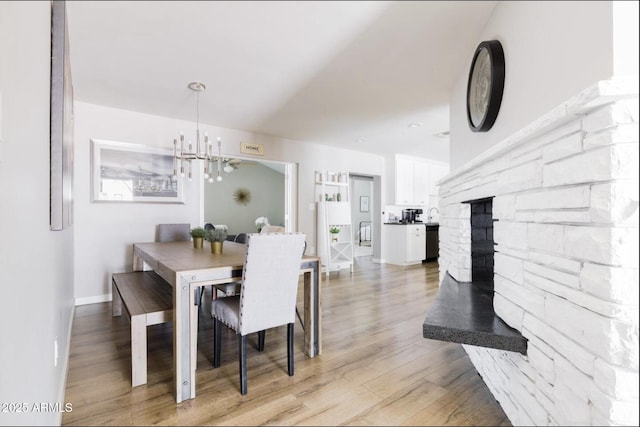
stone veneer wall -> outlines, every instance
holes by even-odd
[[[458,282],[471,280],[469,205],[461,202],[493,196],[494,236],[496,244],[494,279],[494,306],[497,314],[529,340],[527,355],[472,346],[464,348],[513,425],[638,425],[638,113],[638,81],[601,81],[550,112],[440,181],[440,278],[448,271]]]

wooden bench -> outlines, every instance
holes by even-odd
[[[131,332],[132,387],[147,383],[147,326],[173,321],[173,291],[172,286],[153,271],[141,271],[128,273],[117,273],[112,275],[112,316],[121,316],[123,306],[125,312],[130,320]]]

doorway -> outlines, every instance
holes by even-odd
[[[270,224],[284,226],[287,231],[295,231],[297,226],[296,202],[294,196],[297,190],[297,164],[234,156],[226,161],[233,166],[224,169],[221,182],[203,182],[201,188],[200,223],[227,224],[229,235],[257,232],[256,218],[267,217]]]
[[[374,177],[355,174],[350,174],[350,185],[352,221],[354,234],[353,238],[354,246],[354,257],[371,256],[374,254],[375,235],[374,230],[374,205],[375,199],[374,192]]]

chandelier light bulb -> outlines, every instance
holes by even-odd
[[[208,181],[209,183],[213,183],[214,182],[213,177],[209,177]]]
[[[233,167],[228,164],[223,168],[224,172],[229,173],[230,173],[234,170]]]
[[[219,182],[223,181],[222,180],[222,177],[221,176],[217,176],[216,180]]]

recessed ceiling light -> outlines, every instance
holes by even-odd
[[[450,131],[443,131],[435,134],[433,135],[440,138],[444,138],[449,137]]]
[[[417,122],[413,122],[409,124],[408,127],[415,128],[423,126],[423,123]]]
[[[367,138],[357,138],[355,141],[358,143],[363,143],[367,141]]]

